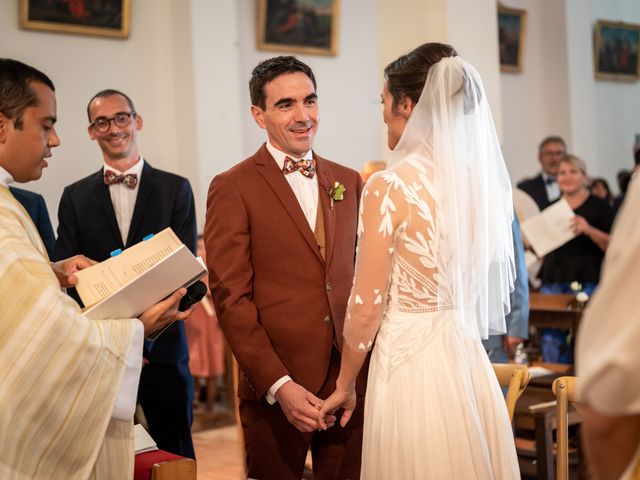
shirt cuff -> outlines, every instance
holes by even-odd
[[[280,387],[286,383],[292,380],[290,376],[286,375],[275,382],[269,389],[265,395],[266,401],[271,405],[276,404],[277,400],[275,396]]]
[[[143,324],[139,320],[135,320],[135,332],[126,356],[126,363],[122,381],[115,403],[111,418],[115,420],[126,421],[132,420],[135,412],[137,394],[142,364],[142,355],[144,332]]]

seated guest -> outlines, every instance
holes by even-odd
[[[541,210],[545,208],[560,196],[560,191],[556,179],[559,161],[566,156],[566,145],[563,139],[558,136],[550,136],[542,140],[539,146],[538,158],[542,171],[535,177],[521,181],[516,186],[531,196]]]
[[[31,218],[37,229],[44,244],[50,259],[54,259],[55,247],[55,237],[46,204],[42,195],[26,190],[10,186],[9,189],[12,194],[20,203],[25,209]]]
[[[549,254],[544,259],[540,276],[542,281],[541,292],[557,294],[562,293],[572,293],[571,282],[580,282],[583,291],[590,295],[598,283],[601,265],[608,242],[612,221],[612,210],[607,202],[590,194],[587,188],[587,175],[585,163],[577,157],[571,155],[560,161],[558,172],[558,182],[562,195],[576,214],[572,221],[572,227],[576,237]],[[542,354],[545,362],[560,363],[573,363],[572,343],[566,341],[567,332],[559,329],[543,329],[541,341]]]
[[[597,177],[592,179],[590,189],[591,194],[597,197],[606,200],[611,206],[613,201],[613,197],[607,181],[607,180],[601,177]]]
[[[580,410],[583,419],[582,432],[590,472],[596,479],[621,479],[638,478],[638,459],[640,455],[640,393],[638,371],[640,364],[640,311],[637,307],[637,292],[640,281],[640,270],[636,262],[640,256],[640,226],[637,213],[640,208],[640,184],[636,182],[630,185],[627,199],[618,219],[606,257],[601,282],[582,319],[576,350],[576,366],[579,379],[579,397],[582,403]]]

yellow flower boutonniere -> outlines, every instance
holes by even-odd
[[[327,189],[327,192],[330,198],[330,207],[333,211],[334,203],[336,201],[342,201],[344,198],[344,193],[346,189],[344,185],[337,181],[336,181],[333,186]]]

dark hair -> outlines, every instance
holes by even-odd
[[[87,112],[88,118],[90,122],[92,121],[90,113],[90,107],[93,101],[98,98],[103,98],[118,95],[122,96],[128,104],[133,116],[136,117],[136,111],[133,103],[129,96],[120,91],[113,89],[105,89],[95,94],[90,100],[87,105]]]
[[[617,176],[617,181],[620,193],[625,194],[628,188],[631,178],[631,172],[625,169],[623,169],[618,171]]]
[[[260,63],[253,69],[249,85],[250,94],[252,105],[257,106],[264,110],[266,109],[266,96],[264,90],[266,85],[277,77],[283,74],[301,72],[308,76],[312,82],[315,90],[317,87],[315,77],[310,67],[293,56],[280,56],[271,58]]]
[[[635,166],[640,165],[640,148],[634,152],[634,164],[637,165]]]
[[[6,58],[0,58],[0,112],[12,120],[16,129],[22,129],[22,117],[25,109],[29,107],[37,106],[39,101],[37,93],[33,89],[30,84],[34,82],[42,83],[47,86],[54,92],[55,88],[51,80],[42,72],[30,66],[18,61]]]
[[[443,58],[455,56],[458,54],[453,47],[447,44],[435,43],[425,43],[407,54],[388,64],[384,71],[387,87],[394,100],[393,109],[406,96],[410,98],[414,103],[417,103],[424,87],[429,69]]]
[[[539,147],[539,153],[543,151],[542,150],[547,144],[552,143],[558,143],[562,144],[566,153],[566,144],[563,138],[559,136],[555,135],[553,135],[545,138],[540,142]]]
[[[601,184],[605,189],[607,193],[607,197],[606,200],[610,202],[613,200],[613,196],[610,189],[609,185],[606,179],[602,177],[597,177],[592,179],[591,184],[591,190],[593,190],[593,187],[597,184]]]

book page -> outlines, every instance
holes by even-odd
[[[571,221],[575,216],[574,212],[564,198],[545,209],[540,213],[524,221],[521,226],[529,243],[539,258],[561,246],[572,239],[576,237],[571,227]]]
[[[126,249],[120,254],[81,271],[75,274],[79,280],[76,289],[85,306],[89,307],[112,295],[120,289],[183,246],[181,242],[169,227],[149,239]]]
[[[156,450],[158,450],[157,444],[150,435],[144,428],[141,424],[134,424],[134,448],[136,454]]]

